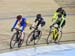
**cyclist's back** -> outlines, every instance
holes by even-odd
[[[41,24],[43,24],[44,20],[42,17],[41,18],[35,19],[35,23],[38,22],[37,25],[38,26]]]
[[[62,14],[66,19],[66,11],[61,7],[59,7],[56,11],[56,12]]]
[[[19,25],[17,26],[23,26],[27,24],[26,22],[26,18],[22,18],[20,21],[18,20],[17,19],[13,27],[14,29],[17,23]],[[20,22],[20,25],[19,24]]]
[[[37,13],[36,18],[34,22],[35,22],[34,25],[37,21],[37,23],[36,27],[39,28],[44,26],[45,24],[44,18],[40,15],[42,14],[38,14]]]

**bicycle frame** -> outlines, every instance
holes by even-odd
[[[36,31],[40,31],[35,27],[31,27],[34,29],[33,32],[34,34]]]
[[[58,36],[58,29],[54,27],[52,31],[53,39],[53,40],[57,40],[56,39]]]
[[[55,43],[59,43],[62,36],[62,32],[63,31],[59,32],[59,28],[55,27],[54,27],[50,29],[47,39],[47,44],[54,42]],[[50,39],[50,37],[51,37],[51,38]]]
[[[30,42],[33,42],[35,46],[38,42],[40,39],[42,32],[40,32],[40,34],[38,34],[38,32],[39,30],[37,29],[38,28],[32,27],[34,30],[28,36],[27,40],[26,40],[26,45],[29,45],[30,44]],[[31,37],[30,37],[31,36]],[[30,39],[29,38],[30,38]]]
[[[14,44],[18,43],[18,47],[20,47],[20,43],[19,45],[20,41],[21,33],[21,30],[15,28],[16,31],[12,36],[10,43],[10,47],[11,49],[16,45]],[[15,37],[14,38],[14,36],[15,36]],[[13,39],[14,39],[14,40],[13,41]],[[13,44],[13,42],[14,42],[14,43]]]
[[[16,28],[15,28],[17,36],[16,34],[16,38],[18,39],[18,35],[21,34],[21,30],[20,30]]]

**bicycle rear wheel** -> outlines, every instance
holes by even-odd
[[[39,41],[42,35],[42,32],[40,30],[40,34],[37,35],[39,36],[34,37],[37,39],[34,39],[34,45],[38,44]],[[38,33],[38,31],[36,32]]]
[[[15,45],[18,41],[16,37],[17,37],[17,33],[14,33],[12,36],[12,37],[10,41],[10,48],[14,48]]]
[[[29,45],[33,40],[33,35],[34,31],[32,31],[28,36],[26,41],[26,45]]]

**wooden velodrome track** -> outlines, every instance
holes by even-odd
[[[45,40],[47,36],[49,28],[49,24],[50,26],[52,22],[51,21],[52,16],[51,16],[59,6],[60,5],[55,2],[57,1],[51,0],[43,0],[45,1],[41,0],[42,1],[38,0],[0,0],[0,53],[9,51],[13,51],[14,50],[10,50],[9,47],[9,42],[13,33],[10,31],[11,27],[12,27],[13,23],[15,20],[15,16],[19,14],[21,14],[25,17],[26,16],[34,16],[38,13],[41,13],[44,17],[46,21],[46,25],[42,28],[45,29],[41,32],[43,32],[43,35],[40,42],[38,42],[42,45],[41,43],[45,43]],[[75,24],[74,26],[75,22],[75,13],[74,15],[75,11],[75,8],[73,7],[74,8],[70,7],[72,8],[66,7],[68,8],[64,8],[69,15],[67,15],[66,22],[66,24],[63,30],[63,36],[61,40],[61,41],[65,41],[72,40],[72,42],[73,43],[75,42],[73,40],[75,40]],[[35,18],[36,17],[27,17],[28,22],[32,24]],[[25,29],[26,35],[26,36],[32,31],[29,30],[29,26]],[[20,49],[25,48],[25,42],[23,46],[23,47]],[[67,43],[71,43],[71,42],[67,42]],[[19,49],[14,49],[17,50]],[[44,16],[45,15],[47,16]]]

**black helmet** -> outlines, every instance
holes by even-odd
[[[41,18],[41,14],[37,14],[36,16],[37,18]]]
[[[22,17],[22,15],[18,15],[17,18],[17,20],[20,20]]]
[[[56,12],[61,12],[63,10],[62,7],[59,7]]]

